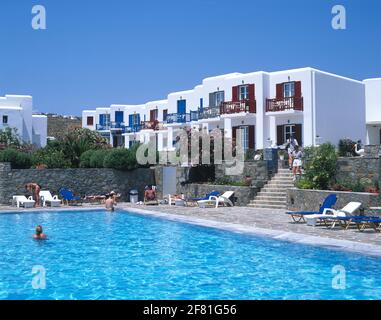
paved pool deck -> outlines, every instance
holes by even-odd
[[[298,223],[293,223],[290,216],[286,215],[284,210],[264,209],[245,207],[231,207],[209,208],[186,207],[162,205],[156,206],[134,205],[127,203],[118,203],[118,208],[138,213],[177,221],[248,234],[271,237],[275,239],[289,241],[311,245],[317,245],[333,249],[350,251],[380,257],[381,259],[381,233],[374,232],[373,228],[360,233],[355,227],[345,231],[339,227],[332,229],[323,226],[313,227]],[[93,205],[82,205],[84,206],[66,207],[62,207],[58,210],[90,210],[105,207]],[[21,209],[17,209],[10,207],[0,207],[0,212],[14,212]],[[45,210],[57,210],[56,208],[42,209]],[[30,211],[35,209],[27,209],[21,211]]]

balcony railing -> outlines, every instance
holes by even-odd
[[[202,109],[199,109],[198,119],[200,120],[205,119],[215,118],[219,116],[220,114],[220,107],[206,107]]]
[[[140,131],[141,129],[141,125],[139,124],[133,124],[135,125],[126,126],[125,129],[125,133],[135,133]]]
[[[163,125],[157,120],[153,121],[142,121],[141,124],[141,130],[159,130],[163,129]]]
[[[190,115],[189,113],[185,114],[175,113],[171,113],[173,114],[168,114],[166,120],[167,124],[178,123],[185,123],[190,121]]]
[[[290,110],[303,111],[303,97],[287,97],[289,98],[275,99],[267,99],[266,102],[266,112],[276,112]]]
[[[239,101],[232,101],[224,102],[221,104],[220,111],[221,114],[226,114],[247,113],[256,113],[256,100],[243,100]]]
[[[190,121],[198,121],[199,119],[199,111],[190,111]]]
[[[100,125],[102,124],[96,124],[96,130],[99,131],[106,131],[110,130],[110,124]]]

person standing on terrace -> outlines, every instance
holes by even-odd
[[[32,196],[35,201],[35,207],[38,207],[40,204],[40,195],[39,195],[41,190],[41,186],[39,184],[35,183],[29,183],[25,185],[25,189],[33,194],[32,195]]]
[[[295,147],[299,146],[298,141],[293,137],[295,136],[291,135],[287,142],[286,148],[287,148],[289,164],[289,169],[292,170],[293,170],[293,165],[294,159],[293,154],[295,150]]]

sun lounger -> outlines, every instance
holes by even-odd
[[[47,191],[40,191],[40,195],[43,207],[47,206],[49,203],[51,207],[59,207],[61,204],[61,200],[57,198],[59,197],[57,195],[53,196],[52,195],[50,192],[50,191],[45,190]]]
[[[346,205],[346,206],[339,210],[332,209],[326,208],[328,209],[324,209],[323,214],[319,214],[307,216],[306,215],[307,225],[314,226],[316,226],[319,221],[323,221],[326,225],[328,220],[331,220],[332,222],[331,228],[334,228],[338,220],[335,220],[335,218],[340,217],[348,217],[353,216],[356,211],[361,207],[361,203],[359,202],[351,202]]]
[[[60,196],[63,198],[63,201],[66,201],[66,204],[69,205],[69,203],[77,203],[82,202],[82,198],[78,196],[74,196],[73,192],[70,190],[65,188],[61,188],[59,191]]]
[[[12,204],[17,206],[19,208],[20,206],[26,208],[30,208],[34,207],[35,203],[35,202],[31,196],[27,198],[28,197],[22,196],[13,196],[12,203]]]
[[[346,222],[345,223],[347,224],[346,229],[348,228],[350,224],[356,224],[358,230],[362,232],[366,230],[364,229],[370,228],[374,229],[377,232],[381,232],[381,217],[369,216],[358,216],[354,217],[349,217],[346,219],[339,219]]]
[[[323,214],[324,210],[330,208],[332,208],[335,204],[337,200],[337,198],[336,194],[329,194],[325,199],[318,212],[286,212],[286,214],[290,215],[293,221],[297,223],[302,222],[306,222],[305,217],[308,216],[320,214]]]
[[[233,202],[229,199],[234,195],[234,191],[227,191],[222,195],[217,197],[215,196],[210,196],[208,200],[203,200],[197,201],[198,206],[201,208],[209,207],[213,207],[218,208],[219,205],[228,206],[234,206]]]

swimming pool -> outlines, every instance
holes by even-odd
[[[0,299],[381,299],[381,259],[269,239],[239,234],[120,211],[111,214],[103,211],[51,212],[12,214],[0,214]],[[45,270],[46,289],[33,289],[32,284],[35,278],[43,273],[32,273],[33,266],[41,266]],[[51,240],[45,241],[33,241],[31,236],[37,224],[41,224]],[[344,268],[346,273],[344,290],[342,280],[336,281],[335,272]]]

